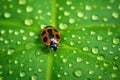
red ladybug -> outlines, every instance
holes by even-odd
[[[42,42],[48,46],[51,46],[49,47],[55,51],[57,51],[58,45],[58,44],[60,41],[61,37],[60,36],[60,32],[57,30],[52,26],[49,26],[45,27],[42,31],[40,35]]]

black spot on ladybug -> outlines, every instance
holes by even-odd
[[[46,34],[46,31],[43,31],[41,34],[42,36]]]
[[[48,40],[46,36],[43,38],[44,43],[45,42],[47,42],[47,40]]]
[[[48,29],[47,31],[48,31],[50,39],[53,38],[54,38],[54,36],[52,32],[52,29]]]
[[[60,37],[57,33],[56,35],[56,38],[59,39],[60,39]]]

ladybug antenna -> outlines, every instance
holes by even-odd
[[[50,48],[54,50],[55,51],[57,51],[58,45],[55,41],[51,41],[50,46]]]

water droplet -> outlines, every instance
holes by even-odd
[[[71,67],[72,67],[72,66],[71,62],[68,66]]]
[[[91,35],[95,35],[95,32],[93,31],[90,32]]]
[[[100,75],[99,74],[98,79],[102,79],[102,76]]]
[[[74,22],[75,24],[75,19],[71,18],[69,19],[69,23],[73,24]]]
[[[94,70],[89,70],[89,74],[94,74],[95,73]]]
[[[17,44],[20,45],[21,43],[21,41],[17,41]]]
[[[70,44],[72,47],[74,44],[74,42],[71,41]]]
[[[28,70],[31,71],[34,69],[30,67],[29,68]]]
[[[11,54],[15,53],[15,49],[13,48],[9,48],[11,49],[8,49],[7,54],[9,55],[13,55]]]
[[[118,70],[118,66],[116,65],[114,65],[113,68],[113,70]]]
[[[4,40],[1,36],[0,39],[0,41],[3,41]]]
[[[89,11],[93,8],[89,5],[86,5],[85,8],[88,12]]]
[[[20,77],[24,77],[25,76],[25,72],[20,72]]]
[[[108,20],[107,16],[106,18],[105,16],[102,20],[105,22],[109,21]]]
[[[74,75],[77,77],[81,77],[82,75],[82,71],[79,69],[75,69],[74,71]]]
[[[64,58],[63,61],[65,63],[69,60],[66,58]]]
[[[44,71],[40,68],[39,67],[38,72],[41,72]]]
[[[78,17],[82,18],[84,15],[84,13],[82,12],[78,12],[77,15]]]
[[[82,62],[83,59],[79,57],[75,60],[78,62]]]
[[[70,12],[66,11],[64,13],[65,16],[69,16],[70,14]]]
[[[109,9],[111,9],[113,8],[109,5],[108,4],[107,9],[111,10]]]
[[[71,5],[72,3],[72,1],[68,0],[67,2],[66,0],[66,5]]]
[[[14,34],[17,35],[20,33],[17,31],[15,31]]]
[[[23,36],[23,40],[27,40],[27,37],[25,36]]]
[[[20,33],[23,33],[26,32],[22,29],[21,28]]]
[[[17,13],[19,14],[23,12],[22,11],[21,9],[17,9]]]
[[[118,19],[119,15],[117,12],[113,12],[112,15],[113,18]]]
[[[120,43],[120,39],[116,37],[117,38],[113,38],[113,44],[119,44]]]
[[[31,76],[31,80],[37,80],[38,76],[37,78],[37,74],[36,76],[35,74]]]
[[[11,16],[12,15],[8,12],[5,12],[4,15],[5,18],[10,18]]]
[[[17,64],[18,64],[18,60],[15,60],[14,63]]]
[[[107,46],[103,46],[103,50],[107,50],[109,48]]]
[[[103,37],[100,35],[98,35],[97,38],[97,40],[103,40]]]
[[[75,10],[75,6],[71,6],[71,10]]]
[[[13,74],[13,70],[9,70],[9,74]]]
[[[33,45],[34,47],[34,44],[32,43],[27,43],[25,46],[26,49],[31,49]]]
[[[69,73],[65,72],[64,71],[64,75],[67,75]]]
[[[89,48],[87,47],[83,47],[83,51],[89,51]]]
[[[109,65],[109,63],[105,62],[104,63],[104,67],[108,67]]]
[[[104,57],[102,55],[98,55],[100,56],[97,56],[97,60],[102,61],[104,60]]]
[[[57,77],[60,78],[62,76],[59,74],[57,74]]]
[[[2,29],[0,32],[1,34],[5,34],[5,30]]]
[[[19,0],[18,3],[20,5],[25,5],[26,4],[26,0]]]
[[[62,23],[60,23],[59,26],[60,29],[66,29],[67,27],[67,25]]]
[[[39,50],[37,50],[36,53],[37,56],[41,56],[39,55],[41,54]]]
[[[117,74],[116,73],[112,73],[111,76],[112,78],[116,78],[117,76]]]
[[[92,20],[97,21],[99,19],[97,15],[92,15]]]
[[[62,11],[64,8],[63,7],[59,7],[59,11]]]
[[[28,26],[32,25],[33,24],[33,20],[31,19],[27,19],[29,18],[25,19],[24,24]]]
[[[27,6],[26,9],[27,12],[32,12],[33,10],[34,9],[30,6]]]
[[[4,43],[7,44],[10,42],[8,40],[4,40]]]
[[[29,34],[30,36],[34,36],[36,34],[34,32],[30,32]]]
[[[98,48],[94,47],[96,48],[92,48],[92,53],[94,54],[98,54],[99,51]]]

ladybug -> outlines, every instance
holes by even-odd
[[[48,46],[51,46],[49,47],[55,51],[57,51],[58,45],[58,44],[60,41],[61,36],[60,38],[60,32],[57,30],[52,26],[49,26],[45,27],[42,31],[40,35],[42,42]]]

